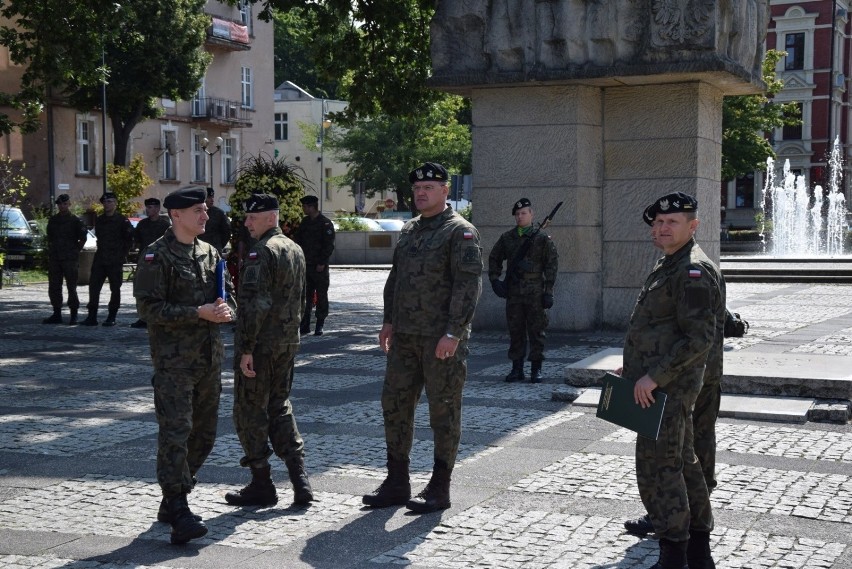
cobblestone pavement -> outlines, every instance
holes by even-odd
[[[237,509],[224,503],[223,493],[247,482],[247,471],[237,466],[242,453],[232,425],[233,373],[226,361],[218,439],[189,502],[211,528],[206,537],[181,547],[169,545],[169,526],[155,521],[160,495],[154,476],[157,431],[150,385],[150,364],[146,333],[128,327],[136,319],[128,284],[116,328],[40,325],[48,313],[46,286],[6,287],[0,295],[0,568],[131,569],[266,567],[389,568],[647,568],[656,561],[656,543],[624,534],[621,522],[643,512],[636,489],[633,462],[634,434],[594,418],[594,411],[550,400],[565,365],[622,343],[619,333],[551,334],[547,344],[544,384],[507,384],[501,380],[510,369],[505,332],[477,331],[471,344],[459,460],[453,479],[453,508],[427,516],[409,516],[404,509],[363,510],[360,498],[384,478],[385,449],[379,398],[385,361],[377,346],[385,270],[336,270],[332,273],[331,314],[323,337],[307,336],[297,359],[293,404],[306,444],[306,461],[318,499],[309,508],[289,505],[290,488],[282,463],[272,466],[281,499],[277,507]],[[718,568],[849,569],[852,559],[852,425],[796,425],[727,419],[718,423],[718,486],[712,496],[716,521],[712,545]],[[726,343],[726,349],[822,354],[848,359],[852,352],[852,286],[730,283],[728,304],[751,321],[749,335]],[[425,401],[420,402],[411,461],[415,492],[429,479],[433,446]],[[232,350],[232,331],[226,327],[226,345]]]

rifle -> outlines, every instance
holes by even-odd
[[[510,285],[520,280],[521,277],[519,269],[523,266],[521,262],[527,254],[533,243],[535,238],[539,232],[547,227],[563,204],[561,200],[553,209],[538,225],[530,234],[528,240],[523,243],[507,266],[507,272],[504,281],[507,290]]]

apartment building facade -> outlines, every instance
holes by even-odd
[[[214,0],[208,0],[205,10],[211,18],[204,47],[213,57],[198,91],[190,101],[159,100],[162,116],[139,123],[133,131],[128,147],[127,161],[137,154],[143,155],[146,173],[155,181],[142,197],[163,197],[177,188],[191,183],[214,187],[217,205],[229,210],[227,199],[233,192],[236,175],[242,161],[250,155],[273,154],[273,127],[268,118],[273,112],[273,25],[256,19],[251,3],[242,2],[233,7]],[[98,201],[104,186],[104,149],[107,164],[114,161],[113,134],[110,120],[104,121],[100,109],[84,113],[60,103],[53,107],[53,152],[49,152],[46,119],[38,132],[24,136],[16,133],[0,138],[0,151],[25,164],[24,174],[31,182],[27,197],[33,206],[49,205],[53,195],[69,192],[74,202],[86,205]],[[0,87],[11,91],[20,78],[20,68],[12,63],[4,47],[0,57]],[[51,159],[54,166],[54,183],[51,189],[49,169]],[[106,103],[109,108],[109,91],[107,87]]]
[[[765,47],[788,53],[779,62],[776,70],[785,87],[775,98],[776,102],[796,102],[801,112],[802,126],[777,128],[770,135],[770,141],[778,157],[774,165],[779,174],[785,162],[789,159],[791,171],[804,176],[810,188],[818,184],[827,189],[829,181],[828,160],[834,139],[839,139],[844,164],[848,163],[852,138],[849,91],[852,74],[852,47],[849,0],[770,0],[771,15]],[[725,208],[725,224],[739,228],[755,226],[754,216],[762,207],[761,201],[765,175],[758,170],[722,185],[722,204]],[[850,168],[844,166],[843,179],[844,188],[849,187]]]

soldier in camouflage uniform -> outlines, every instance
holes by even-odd
[[[679,192],[660,197],[644,211],[644,220],[656,227],[656,242],[666,255],[657,262],[643,286],[631,317],[625,341],[623,376],[634,381],[634,396],[637,404],[644,408],[653,402],[653,390],[660,387],[669,395],[659,436],[657,441],[638,436],[636,446],[636,472],[640,496],[659,537],[660,558],[652,569],[705,569],[714,566],[709,545],[710,531],[714,528],[708,490],[700,464],[695,454],[692,415],[697,397],[702,388],[705,366],[710,352],[717,340],[717,317],[724,308],[724,295],[719,270],[695,242],[693,237],[699,223],[696,217],[697,203],[694,197]]]
[[[107,192],[99,198],[104,207],[104,213],[96,218],[95,231],[97,239],[97,248],[92,265],[89,286],[88,317],[80,324],[88,326],[98,325],[97,315],[101,290],[105,280],[109,280],[110,294],[107,319],[103,322],[103,326],[115,326],[118,309],[121,301],[121,288],[123,281],[123,266],[132,243],[133,228],[129,220],[117,210],[117,196],[112,192]]]
[[[547,310],[553,306],[553,289],[558,269],[558,255],[555,245],[547,234],[540,231],[536,232],[533,226],[534,213],[529,199],[523,197],[513,205],[512,212],[518,226],[502,234],[489,255],[489,279],[496,295],[506,299],[506,316],[510,337],[508,356],[514,366],[504,380],[511,382],[524,380],[523,362],[529,345],[528,359],[531,363],[531,382],[540,383],[543,378],[541,369],[544,358],[544,342],[548,318]],[[507,276],[504,282],[500,280],[504,261],[507,261]],[[530,239],[534,240],[521,257],[518,253]]]
[[[314,497],[304,466],[304,445],[295,420],[289,398],[294,376],[294,360],[300,344],[299,327],[304,299],[305,260],[301,248],[283,234],[279,226],[279,205],[276,197],[265,194],[254,194],[245,203],[245,226],[256,242],[250,250],[240,274],[239,309],[235,342],[235,390],[233,420],[245,455],[240,461],[241,466],[251,467],[252,481],[240,491],[226,493],[226,500],[229,504],[243,506],[255,505],[266,506],[277,504],[278,499],[268,459],[273,452],[285,462],[294,491],[294,503],[307,505]]]
[[[160,216],[161,203],[159,199],[151,197],[145,200],[146,217],[140,220],[137,225],[134,232],[134,240],[138,253],[137,263],[143,258],[145,249],[152,243],[163,235],[171,225],[168,218]],[[134,328],[147,328],[147,323],[140,318],[130,326]]]
[[[211,187],[206,188],[207,195],[206,200],[208,218],[204,233],[198,238],[210,244],[212,244],[221,254],[231,238],[232,228],[230,221],[223,210],[214,205],[214,189]]]
[[[410,173],[415,204],[421,214],[404,225],[394,252],[392,268],[384,289],[384,321],[379,338],[380,346],[387,354],[387,368],[381,397],[386,437],[388,476],[374,493],[363,496],[363,504],[377,508],[403,504],[418,514],[450,508],[450,481],[460,441],[462,393],[467,369],[466,359],[472,319],[481,291],[482,261],[478,230],[445,204],[448,193],[446,170],[439,164],[426,163]],[[415,410],[425,385],[429,405],[430,421],[434,436],[434,466],[430,482],[416,498],[410,499],[409,457],[413,442]]]
[[[335,231],[332,222],[319,211],[317,196],[304,196],[301,201],[305,215],[295,233],[294,239],[302,248],[306,261],[306,277],[305,308],[299,332],[304,335],[310,333],[310,323],[314,296],[316,292],[316,320],[315,335],[322,335],[325,320],[329,312],[328,290],[330,285],[329,260],[334,250],[335,240]]]
[[[195,484],[195,476],[213,447],[216,435],[224,348],[219,325],[234,320],[236,307],[229,274],[223,271],[227,301],[219,297],[216,269],[220,256],[216,249],[198,239],[207,221],[204,188],[191,186],[171,193],[163,200],[174,225],[161,237],[147,248],[135,274],[134,289],[138,313],[147,323],[154,374],[152,381],[155,399],[155,410],[159,427],[157,462],[157,478],[163,493],[157,520],[172,524],[171,543],[183,543],[206,534],[208,528],[188,509],[187,496]]]
[[[63,303],[62,286],[64,278],[68,291],[68,305],[70,312],[69,325],[77,324],[77,315],[79,307],[77,288],[79,265],[79,254],[86,242],[87,232],[85,224],[75,215],[70,212],[70,197],[66,194],[61,194],[55,201],[59,211],[50,218],[47,225],[49,297],[54,313],[42,322],[46,324],[62,324],[61,309]]]

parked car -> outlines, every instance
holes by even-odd
[[[14,267],[29,267],[34,265],[38,256],[43,252],[43,240],[37,231],[37,227],[34,222],[29,222],[19,208],[0,204],[0,248],[5,252],[5,266]]]
[[[385,231],[400,231],[405,223],[405,221],[400,219],[390,218],[381,218],[376,220],[381,226]]]

